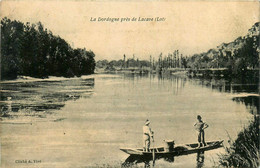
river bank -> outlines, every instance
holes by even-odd
[[[140,67],[142,68],[136,67],[129,68],[115,67],[109,68],[96,68],[95,71],[97,73],[122,73],[143,74],[151,74],[170,75],[168,74],[176,75],[187,76],[191,78],[212,79],[212,78],[221,79],[231,80],[234,79],[249,79],[252,81],[257,82],[259,79],[259,69],[250,69],[244,70],[238,73],[233,73],[230,69],[226,68],[217,68],[201,69],[181,68],[168,68],[156,69],[152,69],[149,67]]]
[[[45,78],[38,78],[27,76],[19,76],[15,79],[8,80],[4,80],[0,81],[0,85],[2,83],[11,83],[28,82],[32,82],[49,81],[57,81],[70,80],[82,78],[82,79],[93,78],[94,74],[90,75],[84,75],[80,77],[75,77],[77,76],[71,77],[61,77],[53,76],[49,76]]]

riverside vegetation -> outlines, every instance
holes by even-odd
[[[45,78],[49,76],[60,76],[69,77],[85,75],[94,73],[95,65],[95,54],[91,51],[87,51],[84,47],[83,49],[79,48],[73,49],[65,40],[60,37],[55,35],[50,31],[45,28],[40,21],[36,24],[24,23],[15,20],[11,20],[5,17],[1,21],[1,80],[12,79],[16,79],[18,75],[30,76],[40,78]]]
[[[223,70],[225,77],[230,79],[239,78],[243,80],[253,79],[254,82],[258,81],[259,77],[259,53],[260,49],[259,42],[260,23],[258,21],[250,28],[245,36],[236,38],[234,41],[227,43],[223,43],[220,45],[205,52],[188,56],[181,54],[179,50],[176,50],[172,53],[168,53],[168,55],[164,55],[162,52],[157,58],[150,56],[150,60],[139,60],[137,55],[132,58],[126,59],[125,54],[122,58],[124,59],[110,61],[106,60],[101,60],[97,61],[97,68],[103,68],[109,71],[119,69],[124,69],[136,67],[137,68],[149,68],[154,70],[169,69],[188,69],[192,71],[204,70]]]
[[[260,156],[259,147],[259,117],[255,116],[253,120],[250,123],[248,127],[243,129],[238,135],[237,139],[234,142],[230,137],[229,145],[230,143],[230,147],[226,147],[225,149],[226,153],[219,156],[219,160],[218,167],[220,166],[227,167],[246,167],[256,168],[259,167]]]

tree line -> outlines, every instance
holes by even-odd
[[[163,56],[163,53],[160,53],[158,59],[154,58],[155,57],[150,56],[150,60],[140,60],[134,56],[131,58],[127,58],[126,60],[126,55],[123,56],[123,59],[109,61],[105,59],[106,60],[101,60],[97,61],[97,67],[100,68],[104,68],[110,70],[115,68],[116,67],[121,69],[128,68],[137,68],[148,67],[154,70],[158,69],[159,68],[187,68],[187,57],[182,54],[179,53],[179,50],[176,50],[172,53],[168,53],[168,55]]]
[[[122,59],[109,61],[107,60],[106,59],[97,61],[97,68],[104,68],[108,69],[115,68],[115,67],[123,69],[123,68],[127,68],[140,67],[138,68],[145,67],[150,67],[150,62],[146,60],[142,60],[131,58],[132,59],[128,59],[125,61]]]
[[[60,76],[69,77],[85,75],[94,73],[95,65],[95,54],[91,51],[87,51],[84,47],[83,49],[79,48],[73,49],[65,40],[60,37],[55,35],[50,31],[45,28],[41,22],[35,24],[25,23],[15,20],[11,20],[5,17],[1,21],[1,80],[10,79],[16,79],[18,75],[30,76],[32,77],[45,78],[49,76]]]
[[[223,68],[228,69],[230,74],[243,76],[241,75],[248,70],[254,70],[259,69],[259,53],[260,49],[258,44],[260,39],[259,32],[260,31],[259,22],[256,22],[249,30],[247,35],[243,37],[239,37],[232,42],[228,43],[224,43],[220,45],[215,48],[211,49],[206,52],[189,56],[185,56],[178,51],[180,50],[176,50],[172,53],[168,53],[168,55],[164,55],[161,53],[157,58],[150,56],[150,60],[143,60],[135,59],[135,57],[126,59],[126,56],[124,55],[123,59],[110,61],[106,60],[101,60],[97,62],[97,67],[104,68],[113,69],[113,67],[125,68],[138,67],[150,67],[155,70],[155,69],[180,68],[187,68],[195,70],[198,69]]]
[[[239,37],[233,41],[229,43],[224,43],[220,45],[213,49],[211,49],[206,52],[198,54],[195,54],[188,59],[188,67],[194,69],[217,68],[227,68],[230,72],[234,74],[238,74],[245,70],[254,69],[259,69],[259,50],[260,52],[259,43],[259,31],[260,27],[259,26],[259,22],[256,22],[249,30],[247,35],[243,37]]]

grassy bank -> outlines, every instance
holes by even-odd
[[[222,167],[229,167],[250,168],[255,168],[259,167],[260,158],[259,145],[259,116],[255,116],[253,120],[250,123],[248,127],[243,129],[238,135],[237,139],[234,141],[230,138],[229,142],[230,146],[225,148],[226,152],[225,154],[221,154],[219,160],[218,166],[217,167],[221,166]]]

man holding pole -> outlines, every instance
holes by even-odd
[[[145,152],[149,152],[150,150],[150,143],[151,137],[153,140],[153,130],[152,132],[150,126],[149,128],[150,121],[147,119],[144,126],[143,127],[143,147]]]

